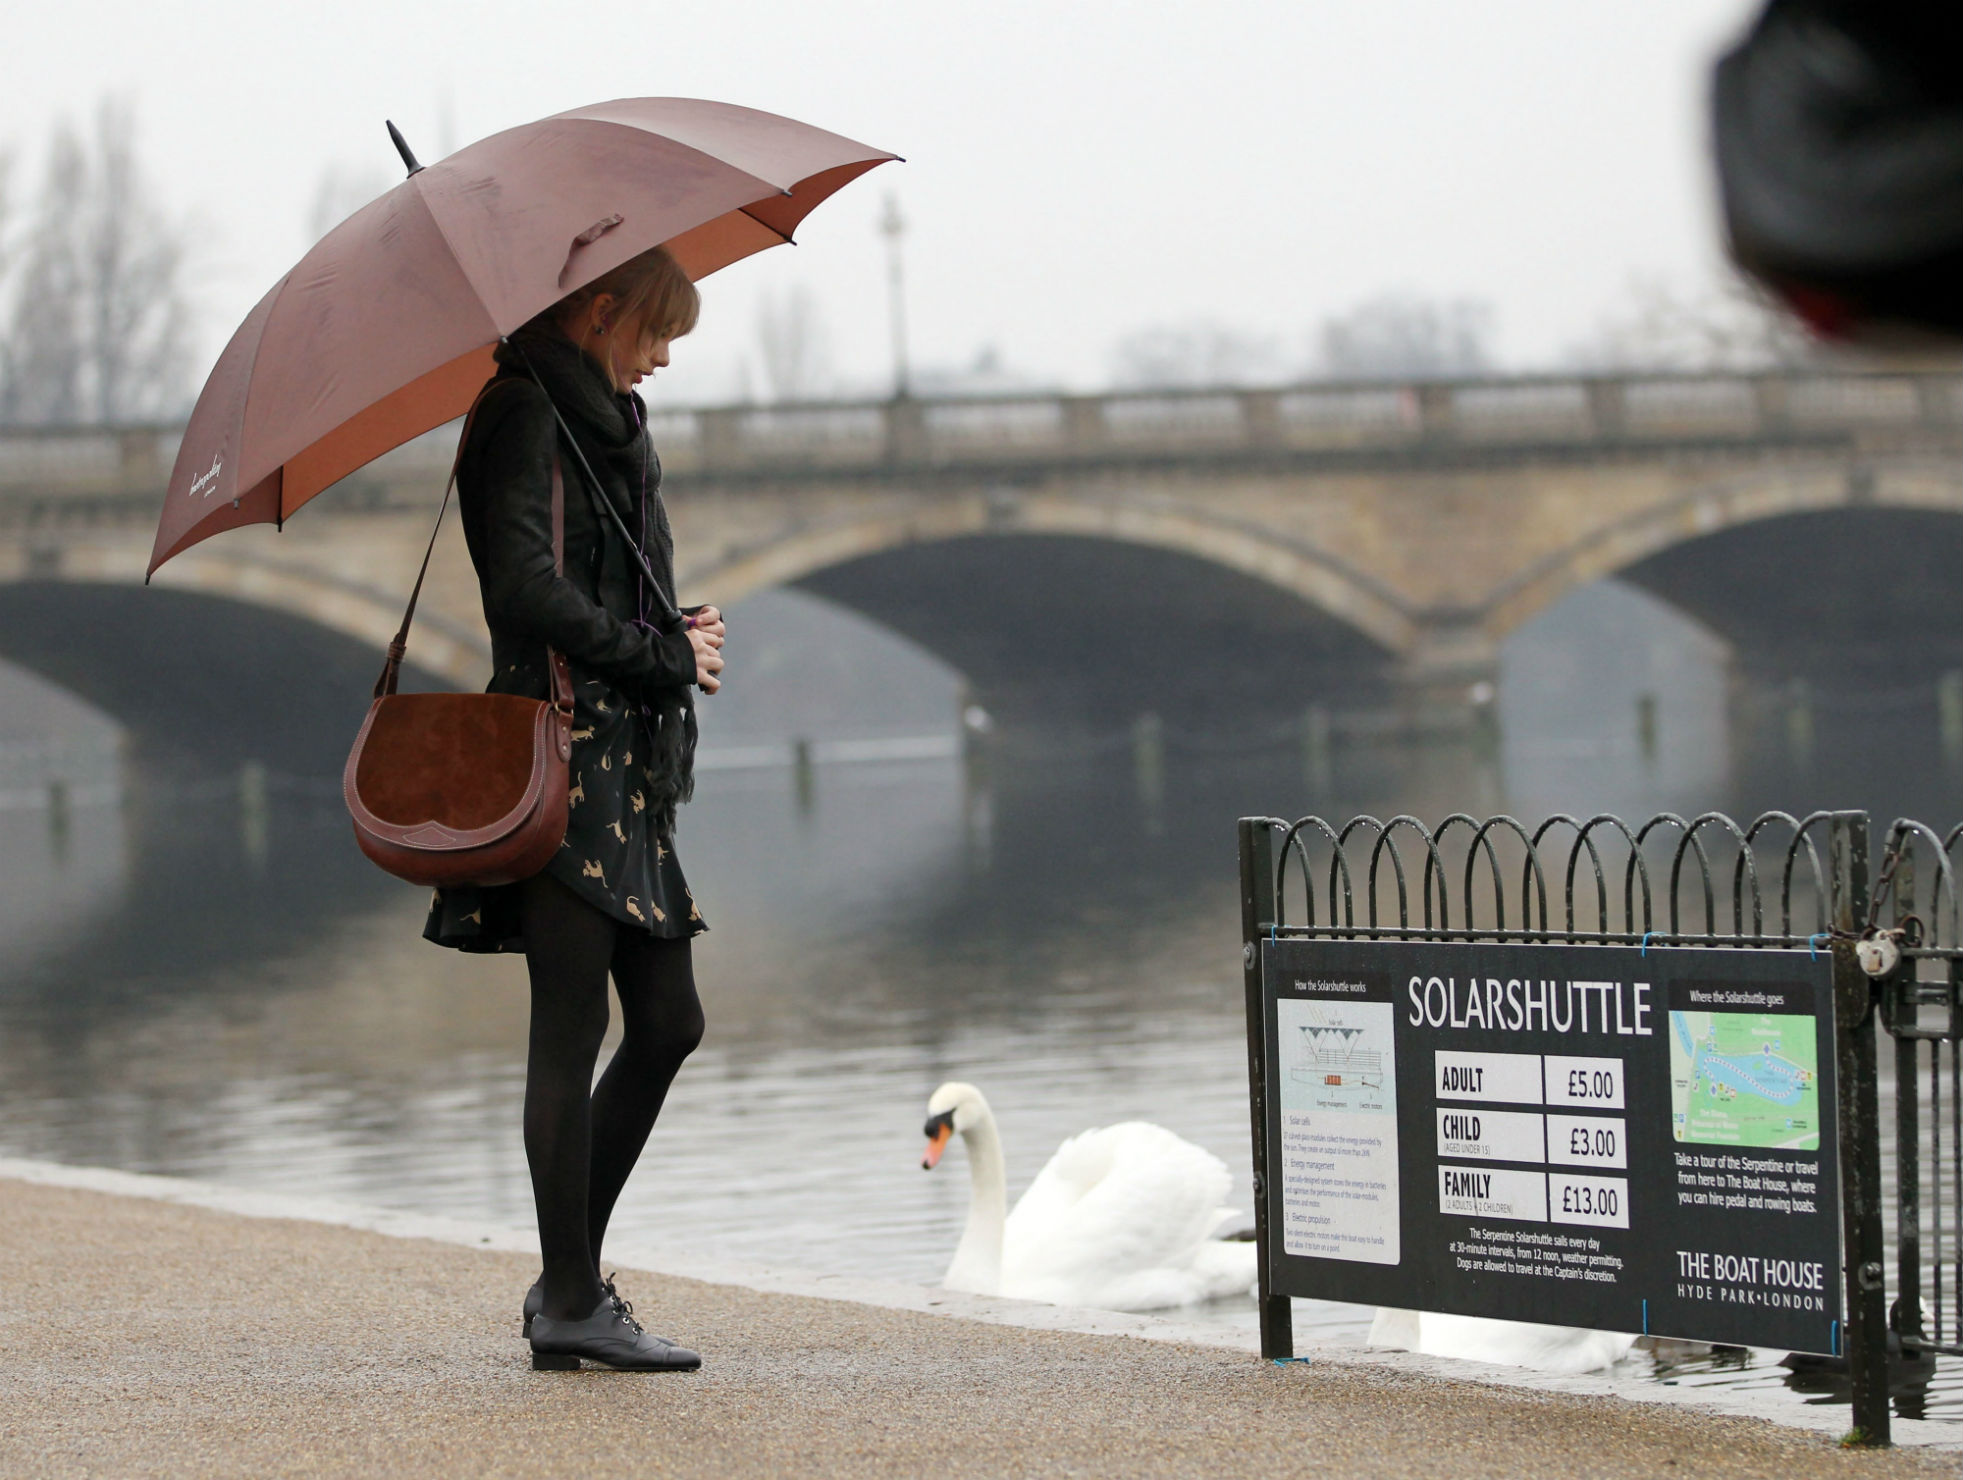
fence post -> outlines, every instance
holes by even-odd
[[[1919,1102],[1918,1097],[1919,1040],[1913,1035],[1919,1011],[1915,998],[1916,961],[1904,960],[1892,979],[1878,988],[1889,995],[1896,1081],[1896,1233],[1897,1253],[1896,1297],[1889,1311],[1889,1327],[1901,1338],[1900,1347],[1904,1358],[1919,1350],[1924,1330],[1921,1299]],[[1901,851],[1892,876],[1893,922],[1899,927],[1915,914],[1916,886],[1912,838],[1898,834],[1890,839]]]
[[[1272,818],[1242,818],[1239,822],[1239,859],[1241,890],[1244,980],[1248,1043],[1254,1210],[1258,1268],[1258,1300],[1262,1358],[1266,1360],[1293,1356],[1292,1315],[1289,1297],[1272,1294],[1269,1251],[1273,1232],[1270,1226],[1267,1181],[1267,1040],[1259,940],[1276,919],[1274,835]]]
[[[1887,1326],[1878,1109],[1877,1032],[1873,985],[1855,959],[1855,937],[1866,927],[1869,902],[1869,843],[1867,814],[1841,811],[1831,817],[1829,839],[1832,864],[1832,948],[1836,1051],[1839,1083],[1839,1141],[1847,1327],[1845,1344],[1851,1384],[1853,1443],[1884,1447],[1891,1443],[1886,1340]]]

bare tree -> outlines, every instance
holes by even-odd
[[[1706,371],[1762,369],[1801,363],[1822,353],[1799,322],[1773,302],[1765,292],[1736,274],[1729,274],[1714,287],[1694,292],[1660,277],[1633,277],[1613,312],[1603,318],[1589,337],[1571,346],[1565,357],[1575,368],[1596,371]]]
[[[41,195],[21,249],[13,291],[13,307],[0,405],[10,422],[79,421],[82,374],[79,263],[74,244],[83,168],[80,145],[71,127],[58,127],[51,143]]]
[[[757,326],[758,344],[764,375],[772,398],[778,401],[808,400],[822,394],[831,380],[828,340],[813,293],[801,283],[788,289],[784,295],[766,294],[760,302]]]
[[[1186,388],[1210,385],[1244,384],[1272,378],[1283,370],[1279,344],[1274,339],[1202,321],[1183,325],[1155,327],[1132,332],[1119,341],[1112,353],[1113,379],[1120,386],[1144,388]]]
[[[86,139],[66,121],[55,128],[39,199],[24,236],[14,290],[4,379],[0,381],[0,412],[18,422],[124,421],[176,411],[185,399],[190,317],[183,287],[184,238],[153,201],[135,155],[133,116],[126,103],[106,99],[98,108],[93,136]]]
[[[6,282],[12,263],[14,244],[12,233],[12,185],[14,160],[10,149],[0,147],[0,285]],[[0,346],[0,355],[5,352]]]
[[[1369,379],[1477,375],[1494,368],[1492,308],[1477,300],[1438,301],[1407,294],[1388,294],[1360,304],[1344,314],[1326,319],[1314,338],[1312,354],[1316,370],[1333,378]]]

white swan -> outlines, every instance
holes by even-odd
[[[1573,1374],[1610,1368],[1630,1352],[1636,1338],[1628,1334],[1380,1307],[1374,1319],[1366,1344],[1371,1346],[1530,1368],[1553,1373]]]
[[[933,1167],[956,1132],[968,1151],[972,1191],[967,1224],[943,1282],[947,1289],[1055,1303],[1125,1311],[1168,1308],[1246,1292],[1256,1279],[1255,1247],[1249,1243],[1220,1241],[1211,1236],[1235,1213],[1223,1206],[1232,1178],[1220,1159],[1155,1124],[1129,1122],[1084,1132],[1064,1142],[1011,1211],[1007,1211],[1005,1165],[996,1121],[984,1096],[972,1085],[949,1081],[930,1097],[924,1169]]]

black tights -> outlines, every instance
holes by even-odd
[[[608,1219],[649,1135],[674,1076],[703,1034],[704,1018],[693,980],[689,940],[656,938],[617,922],[543,873],[522,885],[523,923],[532,1001],[523,1133],[534,1190],[544,1270],[544,1311],[554,1319],[584,1318],[601,1299],[600,1250]],[[623,1037],[597,1087],[592,1076],[609,1020],[607,981],[610,970],[622,1005]]]

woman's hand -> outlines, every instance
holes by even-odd
[[[697,683],[705,694],[713,694],[720,689],[720,674],[724,666],[721,650],[725,636],[725,625],[721,614],[715,607],[703,607],[691,616],[688,632],[689,639],[695,654]]]

